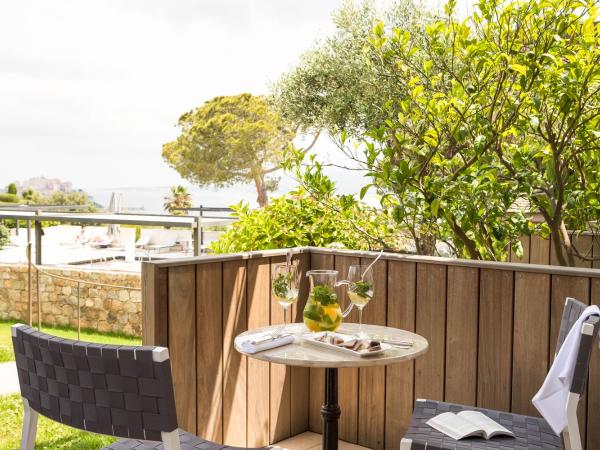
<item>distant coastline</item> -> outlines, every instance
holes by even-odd
[[[124,187],[82,188],[86,193],[92,197],[93,201],[105,207],[108,203],[112,192],[122,193],[122,209],[132,211],[141,211],[149,213],[164,213],[163,209],[164,197],[169,194],[170,186],[156,186],[154,187]],[[219,207],[230,206],[241,201],[248,202],[252,207],[256,207],[256,191],[252,185],[241,185],[218,189],[203,189],[193,186],[185,185],[192,196],[193,205],[215,206]],[[291,182],[285,183],[283,179],[280,188],[276,195],[286,192],[293,188]]]

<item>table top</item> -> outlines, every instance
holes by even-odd
[[[294,342],[287,345],[251,354],[242,351],[240,344],[254,335],[258,335],[273,330],[277,330],[281,325],[275,325],[247,331],[236,337],[234,344],[237,351],[252,358],[291,366],[332,368],[384,366],[414,359],[428,351],[428,341],[420,335],[404,330],[376,325],[363,325],[362,329],[363,333],[378,339],[398,338],[404,340],[411,340],[415,344],[410,348],[406,349],[394,347],[382,353],[363,357],[353,355],[332,349],[327,349],[305,342],[299,333],[306,330],[303,324],[291,324],[286,332],[292,330],[298,333]],[[345,323],[336,332],[341,333],[355,333],[358,329],[358,324]]]

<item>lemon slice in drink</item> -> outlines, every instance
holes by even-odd
[[[340,314],[340,310],[339,306],[335,305],[336,306],[324,306],[323,309],[323,315],[327,315],[333,324],[336,320],[337,320]]]

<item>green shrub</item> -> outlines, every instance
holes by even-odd
[[[394,241],[396,249],[404,243],[404,236],[395,234],[389,225],[388,218],[376,210],[360,203],[349,196],[330,196],[325,204],[301,189],[287,195],[272,199],[271,203],[263,208],[251,210],[247,204],[241,203],[233,207],[235,216],[239,219],[218,240],[211,243],[211,249],[216,253],[233,253],[237,252],[303,246],[335,246],[356,249],[369,249],[380,248],[382,239],[388,244]]]
[[[1,249],[8,244],[9,240],[9,232],[8,228],[4,225],[0,223],[0,249]]]
[[[10,194],[16,195],[17,193],[17,187],[15,183],[10,183],[7,188],[7,192]]]
[[[17,203],[19,202],[19,198],[16,194],[8,193],[0,193],[0,202],[11,203]]]

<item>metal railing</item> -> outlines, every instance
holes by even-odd
[[[135,287],[118,285],[103,283],[75,278],[68,277],[51,273],[43,269],[39,266],[32,262],[31,255],[32,244],[28,243],[26,247],[26,252],[28,263],[28,279],[29,325],[33,327],[33,307],[32,284],[32,275],[34,270],[36,273],[36,296],[38,311],[38,324],[37,328],[41,331],[42,321],[42,312],[40,292],[40,285],[39,280],[41,275],[74,283],[77,287],[77,340],[80,340],[81,328],[81,285],[88,285],[113,289],[122,289],[134,291],[141,291],[141,287]]]

